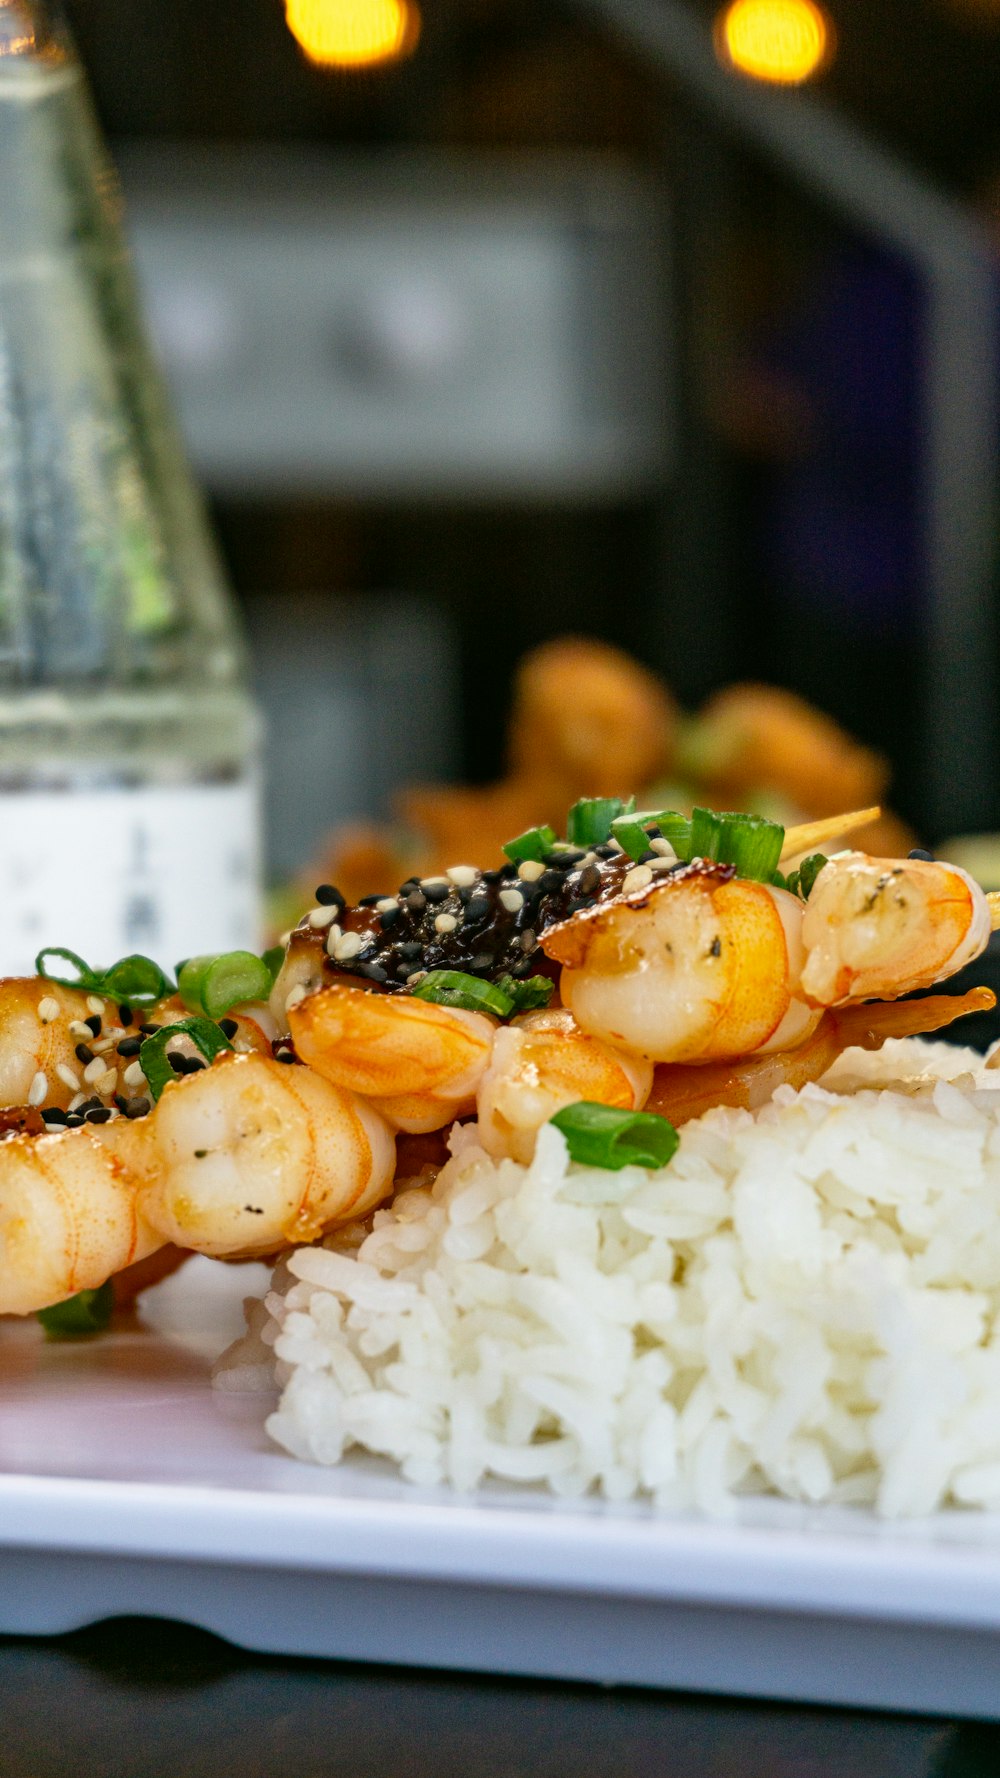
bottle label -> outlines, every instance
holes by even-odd
[[[244,780],[234,785],[92,790],[0,792],[0,975],[33,974],[36,954],[47,945],[68,946],[95,967],[105,967],[123,955],[139,951],[156,959],[168,973],[189,955],[242,948],[259,950],[261,942],[259,801],[257,784]]]

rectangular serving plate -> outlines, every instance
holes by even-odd
[[[268,1652],[619,1683],[1000,1719],[1000,1517],[971,1513],[945,1513],[917,1525],[884,1525],[862,1510],[807,1508],[772,1500],[745,1501],[732,1524],[658,1515],[645,1505],[557,1501],[539,1491],[496,1486],[468,1497],[408,1487],[385,1465],[355,1456],[331,1471],[296,1463],[271,1445],[264,1430],[266,1399],[220,1395],[209,1387],[209,1362],[237,1331],[238,1296],[262,1285],[263,1269],[224,1268],[196,1260],[145,1300],[142,1320],[91,1342],[47,1343],[35,1323],[0,1322],[0,1632],[49,1636],[121,1613],[168,1617],[200,1625],[246,1647]]]

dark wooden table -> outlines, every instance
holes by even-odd
[[[0,1638],[0,1778],[331,1778],[662,1778],[996,1778],[1000,1771],[1000,1727],[645,1692],[449,1675],[247,1655],[200,1631],[174,1624],[132,1619],[109,1622],[54,1640]]]

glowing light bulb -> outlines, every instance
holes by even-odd
[[[286,0],[286,21],[291,32],[309,60],[320,66],[357,69],[399,59],[413,52],[419,37],[421,19],[415,0]]]
[[[832,26],[815,0],[732,0],[716,22],[716,48],[721,61],[754,78],[780,84],[801,84],[829,64],[835,46]]]

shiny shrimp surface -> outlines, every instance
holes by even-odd
[[[396,1128],[413,1134],[440,1129],[471,1108],[492,1052],[497,1021],[486,1015],[403,996],[390,996],[336,981],[290,1007],[288,1017],[298,1056],[325,1079],[364,1097]]]
[[[536,1136],[542,1125],[563,1108],[583,1099],[627,1110],[641,1109],[649,1093],[653,1076],[652,1063],[623,1053],[580,1031],[568,1009],[554,1009],[525,1014],[497,1030],[491,1057],[477,1095],[478,1125],[482,1147],[497,1158],[510,1157],[525,1165],[532,1159]]]
[[[243,1257],[314,1239],[333,1225],[366,1213],[390,1191],[396,1162],[392,1131],[370,1106],[303,1068],[291,1068],[259,1055],[226,1054],[207,1069],[170,1082],[150,1116],[64,1130],[58,1135],[15,1135],[0,1142],[0,1313],[26,1314],[92,1287],[167,1243],[217,1257]]]

